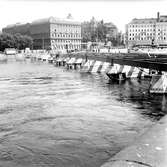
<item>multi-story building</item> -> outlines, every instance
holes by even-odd
[[[118,35],[118,30],[116,26],[111,22],[107,23],[104,23],[103,20],[99,21],[97,21],[93,16],[92,19],[90,21],[84,22],[82,24],[82,35],[83,39],[82,37],[83,42],[92,41],[96,42],[103,41],[107,40],[108,41],[112,39],[116,39]],[[105,35],[104,33],[105,31]]]
[[[93,16],[90,21],[84,21],[81,26],[82,34],[82,42],[95,41],[97,41],[97,38],[95,34],[96,34],[96,30],[98,26],[98,21],[96,21],[96,20]]]
[[[56,17],[50,17],[45,19],[41,19],[31,22],[33,23],[29,23],[22,25],[14,25],[5,27],[2,31],[8,33],[14,34],[17,33],[29,35],[33,38],[33,49],[49,49],[61,50],[65,49],[70,50],[80,50],[81,48],[81,23],[73,20],[70,14],[66,19],[54,18]],[[24,31],[28,32],[29,33],[24,33],[17,27],[21,27],[19,26],[24,26]]]
[[[159,11],[157,14],[157,18],[153,18],[137,19],[133,19],[126,27],[126,33],[127,37],[126,38],[126,42],[129,47],[134,46],[152,46],[167,47],[167,16],[160,16]]]
[[[111,22],[109,23],[104,23],[104,25],[106,29],[107,34],[106,35],[107,40],[108,39],[115,38],[116,39],[118,34],[118,30],[116,26]]]

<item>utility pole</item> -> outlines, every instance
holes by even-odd
[[[98,26],[97,28],[97,44],[98,42]]]
[[[42,37],[42,48],[44,51],[44,37]]]

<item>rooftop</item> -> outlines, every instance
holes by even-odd
[[[129,23],[132,24],[143,24],[152,23],[156,23],[157,21],[157,19],[155,18],[149,18],[139,19],[135,18]]]
[[[22,26],[30,24],[28,23],[17,23],[15,24],[11,24],[6,26],[6,28],[10,28],[18,26]]]
[[[81,23],[80,22],[73,19],[71,15],[68,15],[67,18],[63,18],[62,20],[62,18],[52,17],[52,16],[48,18],[39,19],[32,22],[31,24],[35,24],[48,23],[56,23],[67,24],[71,24],[80,25]]]
[[[53,16],[46,18],[38,19],[33,21],[30,23],[19,23],[7,25],[5,28],[11,28],[19,26],[22,26],[30,24],[33,25],[37,24],[52,23],[68,24],[78,25],[82,25],[81,24],[80,22],[73,19],[70,13],[67,17],[68,18],[63,18],[51,17]]]
[[[111,22],[107,23],[104,23],[105,26],[109,28],[116,28],[116,26]]]
[[[159,22],[167,22],[167,15],[161,15],[159,19]]]

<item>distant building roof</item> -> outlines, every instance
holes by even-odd
[[[30,24],[28,23],[17,23],[15,24],[11,24],[6,26],[6,28],[10,28],[18,26],[22,26]]]
[[[161,15],[159,19],[159,22],[167,22],[167,15]]]
[[[118,28],[111,22],[107,23],[104,23],[104,25],[108,28]]]
[[[35,20],[30,23],[32,24],[36,24],[47,23],[48,22],[49,24],[51,17],[48,18],[44,18]]]
[[[148,24],[155,23],[156,23],[157,19],[155,18],[151,18],[137,19],[136,18],[132,20],[129,24],[147,24],[150,23]]]
[[[80,25],[81,23],[77,21],[74,20],[70,14],[66,17],[68,18],[60,19],[61,18],[52,17],[41,19],[36,20],[31,23],[31,24],[35,24],[50,23],[54,23],[69,24],[73,24]]]

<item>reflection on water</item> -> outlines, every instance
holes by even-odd
[[[130,102],[134,104],[137,104],[137,107],[135,108],[139,109],[139,113],[143,115],[145,116],[143,117],[147,117],[153,121],[159,120],[161,118],[166,114],[167,114],[167,99],[166,95],[154,94],[150,94],[148,91],[148,90],[150,79],[139,80],[135,79],[133,80],[129,80],[122,83],[115,83],[121,85],[121,90],[119,93],[119,97],[116,99],[122,102],[126,102],[126,103]],[[113,84],[113,82],[109,82],[111,83],[109,84]],[[111,86],[113,85],[109,85]]]
[[[96,75],[81,73],[72,70],[68,71],[64,68],[57,68],[47,64],[22,62],[13,62],[0,65],[0,121],[0,164],[4,167],[35,167],[39,166],[46,167],[98,167],[108,159],[130,143],[159,119],[166,114],[166,96],[160,96],[150,95],[147,91],[149,80],[141,81],[134,80],[123,83],[109,83],[108,78],[104,75]]]

